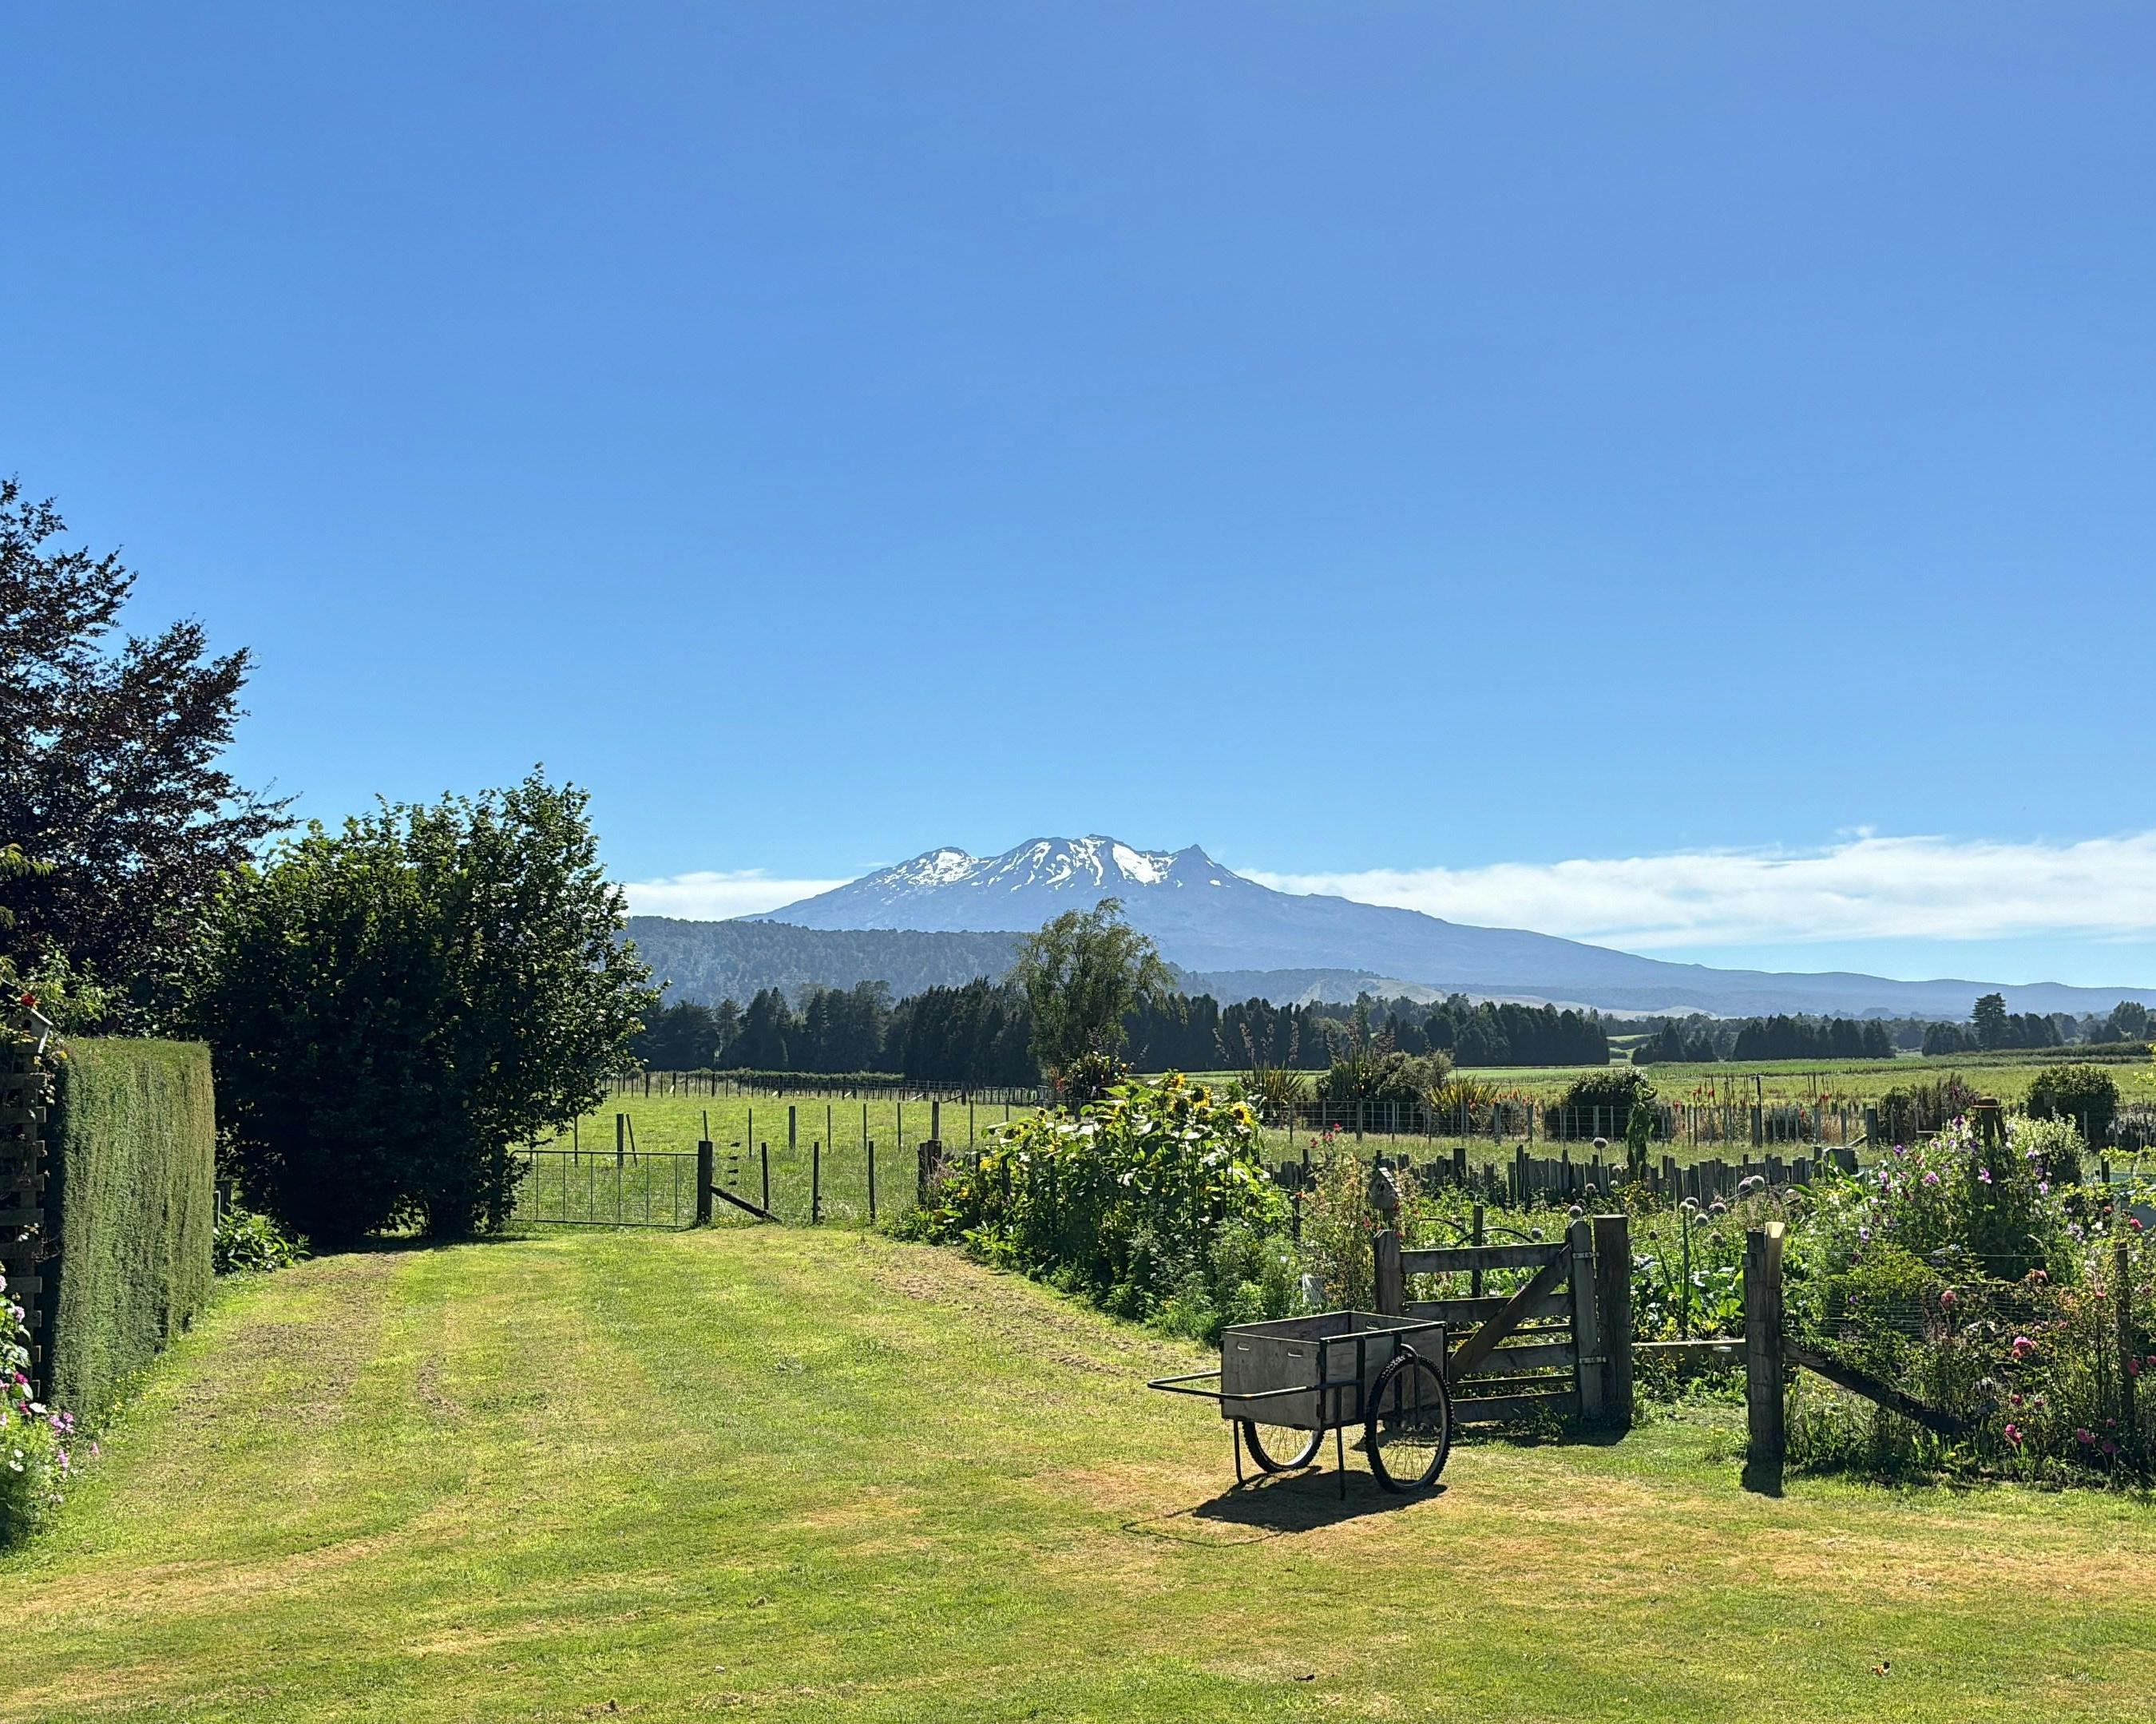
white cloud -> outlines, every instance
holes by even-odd
[[[761,869],[693,872],[627,884],[624,887],[632,913],[700,920],[719,920],[768,911],[833,889],[847,882],[840,880],[787,880],[771,877]]]
[[[1324,893],[1424,911],[1454,921],[1524,928],[1639,950],[1876,938],[1988,939],[2059,932],[2122,938],[2156,934],[2156,831],[2065,844],[1990,843],[1869,834],[1815,852],[1722,850],[1540,864],[1293,875],[1244,870],[1250,878],[1286,892]]]

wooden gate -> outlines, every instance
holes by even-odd
[[[1574,1219],[1558,1242],[1403,1249],[1397,1234],[1389,1231],[1376,1237],[1376,1306],[1381,1313],[1444,1320],[1454,1341],[1445,1365],[1456,1419],[1462,1424],[1491,1423],[1547,1415],[1628,1428],[1633,1418],[1629,1229],[1625,1216]],[[1405,1297],[1411,1276],[1467,1276],[1468,1293],[1418,1301]],[[1486,1278],[1497,1271],[1526,1277],[1510,1292],[1485,1292]]]

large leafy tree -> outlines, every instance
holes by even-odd
[[[110,1008],[121,1019],[152,1020],[171,1001],[182,962],[226,873],[246,861],[261,840],[285,827],[284,804],[245,788],[218,764],[230,741],[250,662],[245,649],[213,656],[201,624],[184,619],[151,636],[120,636],[116,619],[136,582],[116,557],[61,543],[66,526],[52,502],[26,500],[18,480],[0,479],[0,846],[14,845],[34,867],[0,869],[0,960],[26,977],[50,972],[64,960],[117,990]]]
[[[1065,912],[1019,942],[1011,977],[1026,997],[1032,1024],[1032,1050],[1049,1079],[1074,1103],[1090,1100],[1116,1072],[1127,1016],[1142,1007],[1166,1007],[1175,996],[1172,977],[1151,940],[1131,928],[1122,917],[1120,900],[1109,897],[1089,911]]]
[[[331,833],[316,824],[256,870],[234,877],[208,944],[193,1008],[198,1029],[216,1049],[220,1112],[232,1161],[252,1199],[316,1240],[334,1244],[395,1224],[450,1237],[500,1226],[514,1200],[514,1147],[557,1130],[598,1101],[656,998],[639,957],[617,940],[625,905],[599,866],[583,793],[534,775],[513,788],[426,806],[383,806]]]

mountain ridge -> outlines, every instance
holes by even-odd
[[[1009,934],[1034,928],[1060,912],[1118,898],[1132,926],[1152,937],[1167,958],[1191,972],[1363,971],[1450,993],[1553,1002],[1632,1013],[1761,1016],[1778,1012],[1965,1017],[1979,993],[2002,992],[2012,1011],[2097,1011],[2130,998],[2156,1005],[2156,990],[2090,988],[2052,983],[1999,984],[1951,977],[1907,982],[1856,973],[1732,970],[1655,959],[1525,930],[1482,927],[1343,898],[1282,893],[1233,873],[1194,844],[1175,850],[1144,850],[1101,833],[1076,839],[1037,837],[988,858],[944,845],[829,890],[743,921],[783,923],[807,929]]]

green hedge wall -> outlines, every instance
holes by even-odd
[[[214,1195],[214,1115],[209,1049],[198,1044],[115,1039],[70,1041],[64,1045],[48,1150],[47,1233],[59,1242],[55,1294],[47,1306],[44,1383],[49,1400],[92,1422],[110,1410],[128,1379],[196,1316],[211,1291]]]

